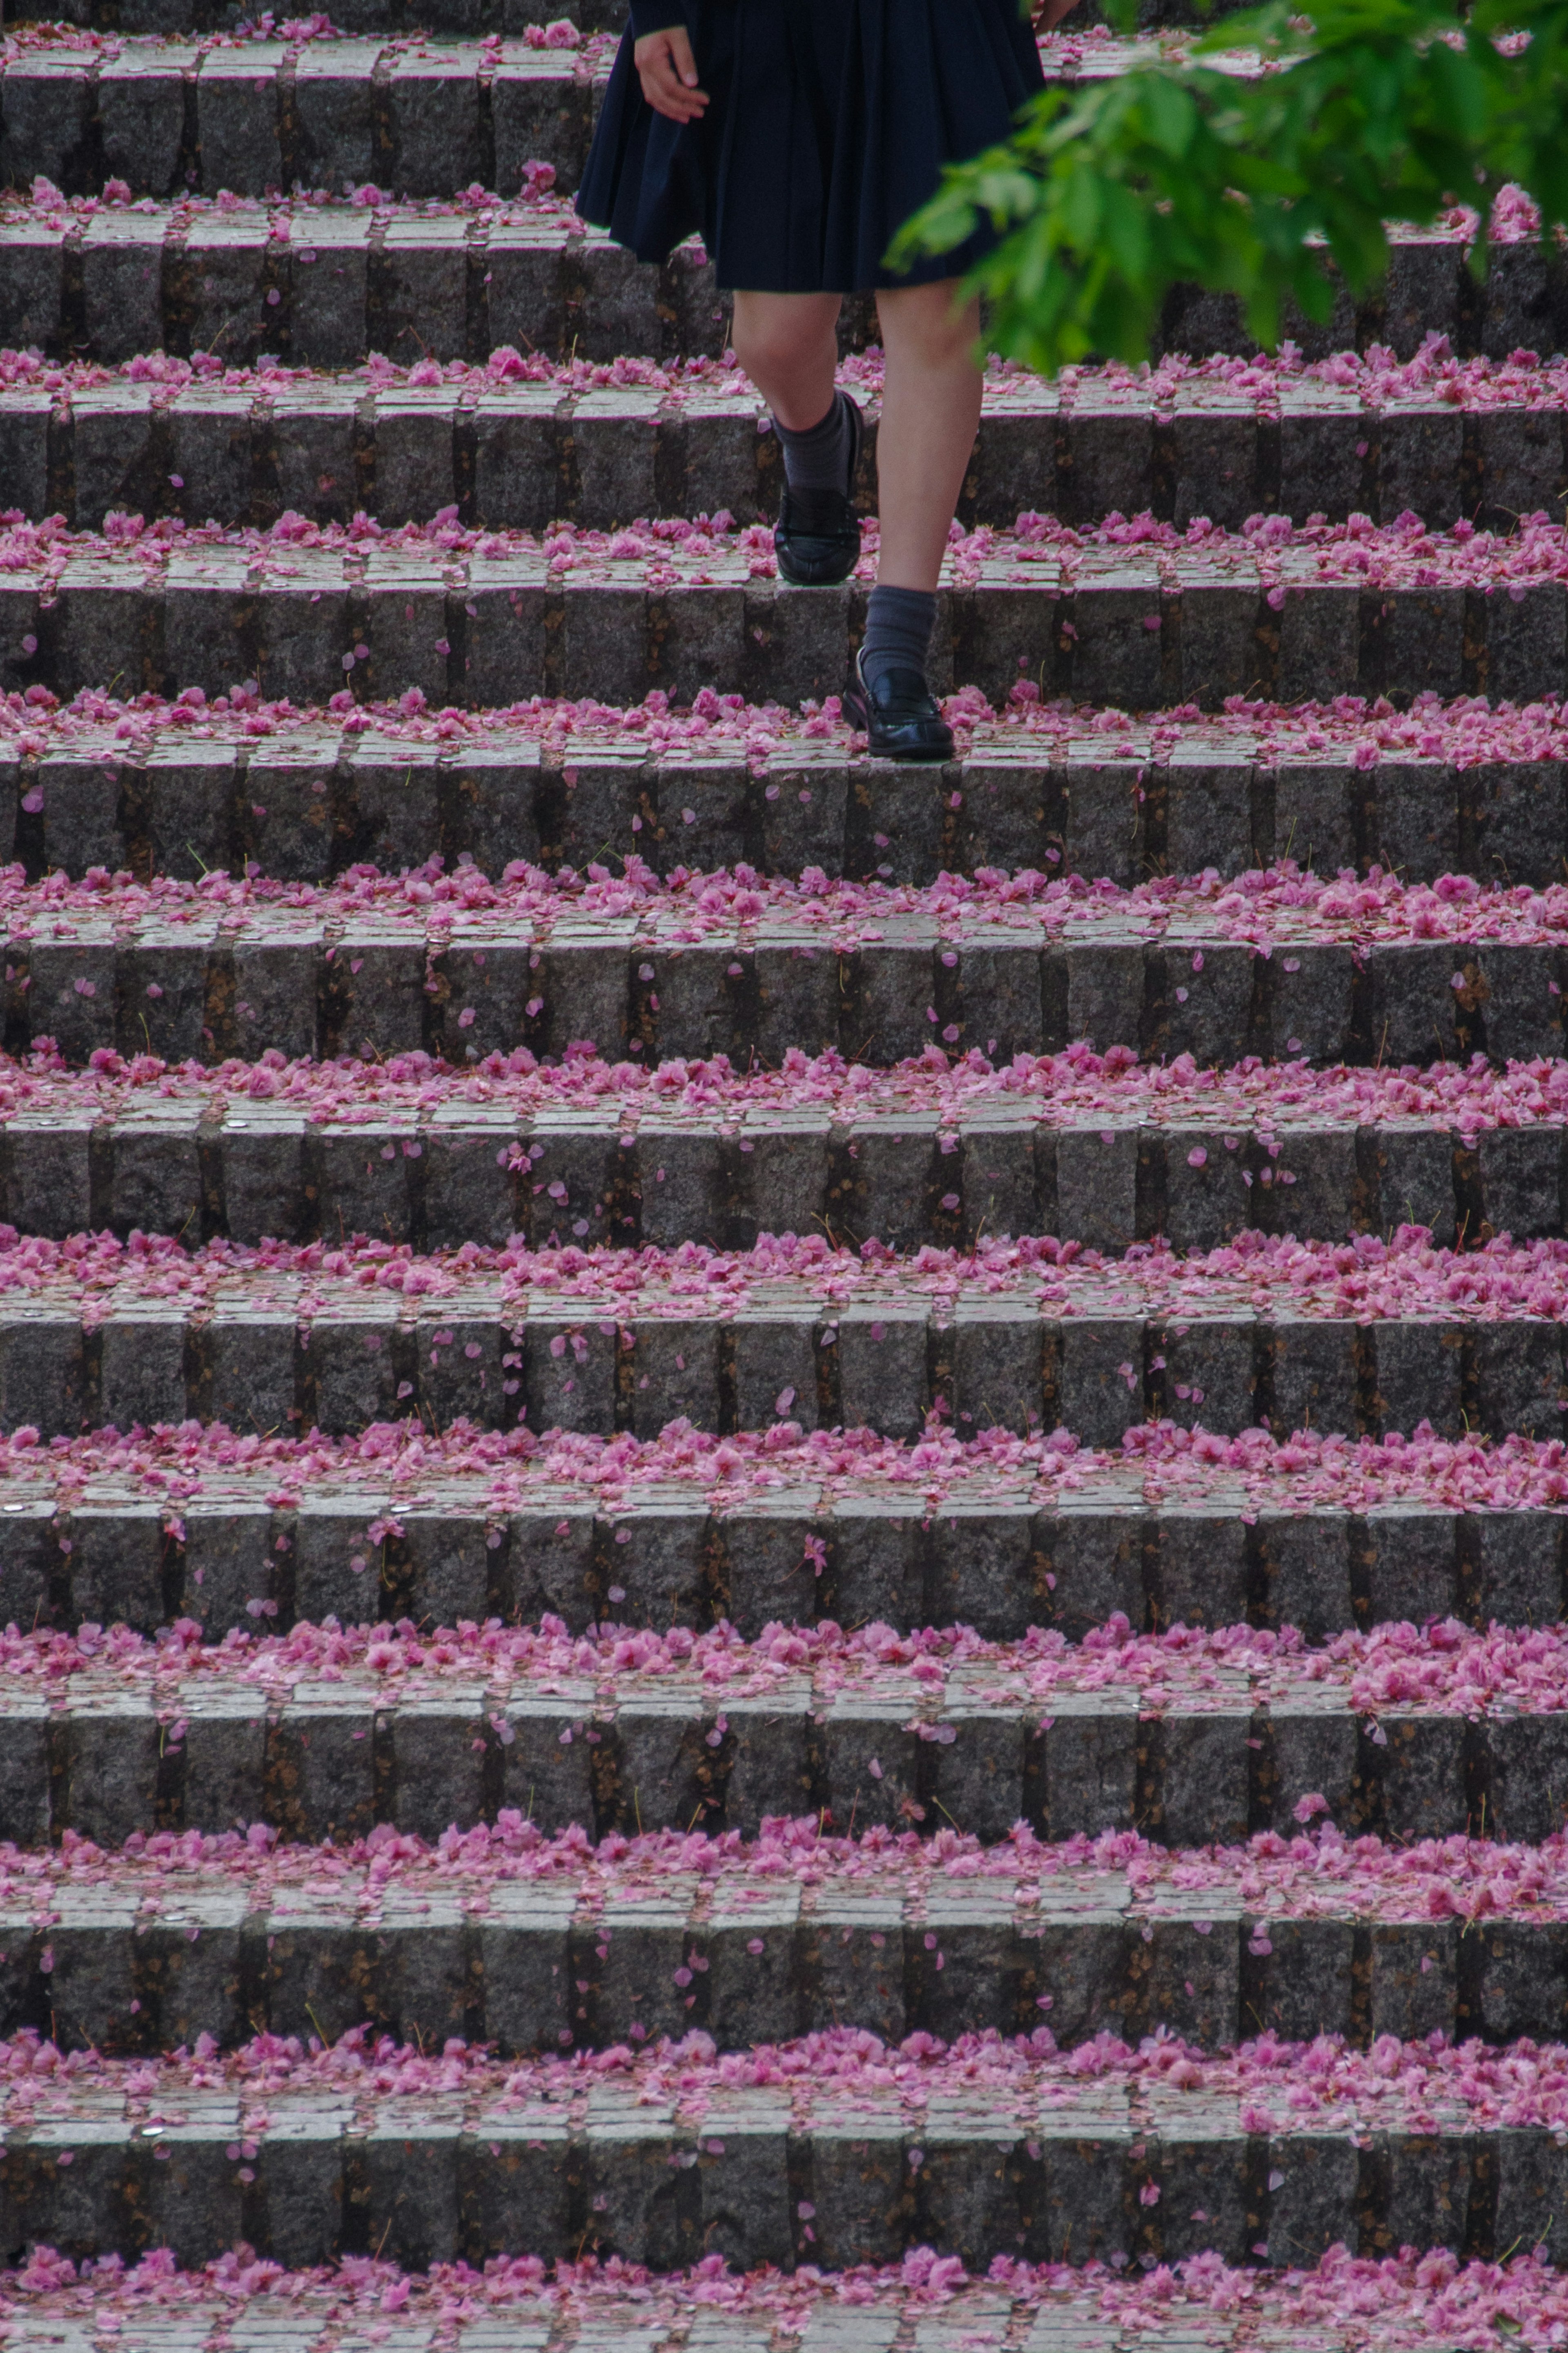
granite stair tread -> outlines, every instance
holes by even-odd
[[[881,2037],[1028,2031],[1043,2021],[1065,2051],[1109,2031],[1131,2042],[1158,2027],[1200,2046],[1234,2045],[1262,2028],[1289,2040],[1334,2032],[1362,2049],[1386,2034],[1550,2040],[1563,2031],[1568,1925],[1559,1837],[1541,1848],[1271,1837],[1195,1859],[1122,1834],[1049,1848],[1021,1833],[995,1850],[957,1837],[890,1854],[796,1820],[750,1851],[651,1832],[593,1858],[509,1814],[500,1827],[423,1850],[410,1835],[323,1849],[164,1834],[142,1853],[105,1854],[88,1843],[0,1867],[0,2031],[49,2031],[62,2049],[146,2053],[207,2036],[226,2049],[260,2031],[306,2041],[366,2025],[406,2042],[459,2033],[523,2056],[702,2031],[727,2052],[831,2028],[843,2016]]]
[[[1364,1252],[1286,1242],[1277,1252],[1053,1266],[1004,1243],[910,1272],[809,1244],[702,1262],[686,1244],[675,1257],[513,1251],[484,1264],[391,1258],[384,1244],[353,1251],[266,1251],[259,1266],[154,1250],[139,1259],[74,1237],[50,1271],[26,1244],[0,1255],[0,1411],[11,1425],[25,1416],[43,1437],[196,1421],[346,1435],[405,1416],[489,1430],[559,1429],[651,1440],[677,1419],[713,1435],[780,1427],[867,1430],[910,1441],[949,1418],[959,1433],[1067,1431],[1087,1445],[1112,1445],[1144,1419],[1230,1435],[1262,1427],[1373,1437],[1426,1422],[1442,1437],[1557,1439],[1568,1403],[1568,1245],[1455,1253],[1419,1246]]]
[[[1380,2075],[1362,2054],[1344,2052],[1318,2083],[1311,2115],[1291,2112],[1283,2071],[1249,2052],[1174,2064],[1173,2053],[1105,2058],[1098,2073],[999,2039],[888,2067],[879,2042],[845,2031],[756,2050],[742,2066],[706,2059],[709,2042],[595,2073],[569,2061],[498,2063],[449,2044],[442,2062],[390,2044],[379,2055],[350,2046],[259,2065],[246,2052],[200,2063],[103,2062],[53,2084],[28,2080],[11,2091],[3,2162],[13,2226],[69,2255],[163,2244],[187,2263],[211,2262],[237,2238],[276,2261],[319,2262],[353,2251],[347,2218],[367,2207],[372,2247],[415,2268],[500,2253],[521,2232],[548,2259],[584,2244],[667,2272],[707,2246],[741,2268],[809,2259],[827,2268],[889,2261],[935,2241],[979,2268],[1004,2234],[1030,2260],[1143,2252],[1172,2260],[1209,2249],[1235,2263],[1254,2245],[1315,2258],[1337,2244],[1443,2246],[1486,2195],[1481,2247],[1539,2233],[1554,2252],[1564,2157],[1540,2105],[1561,2097],[1562,2046],[1541,2053],[1542,2094],[1521,2094],[1490,2052],[1457,2063],[1419,2045],[1392,2045]]]
[[[0,1720],[6,1765],[0,1835],[37,1845],[74,1834],[107,1847],[152,1831],[216,1833],[263,1821],[291,1840],[356,1840],[384,1823],[433,1841],[518,1813],[552,1833],[575,1825],[599,1840],[662,1829],[755,1837],[769,1819],[810,1814],[838,1834],[1005,1837],[1019,1824],[1051,1841],[1136,1831],[1158,1846],[1232,1846],[1266,1829],[1289,1836],[1321,1805],[1347,1833],[1443,1841],[1479,1831],[1537,1842],[1561,1831],[1568,1715],[1539,1671],[1563,1646],[1447,1627],[1443,1676],[1413,1671],[1412,1628],[1394,1626],[1315,1652],[1263,1628],[1132,1639],[1121,1618],[1075,1650],[954,1636],[950,1654],[886,1660],[900,1645],[880,1619],[866,1643],[827,1621],[804,1638],[796,1662],[775,1625],[749,1648],[724,1623],[707,1634],[637,1632],[644,1613],[706,1620],[714,1606],[692,1557],[710,1524],[698,1511],[635,1514],[605,1534],[583,1509],[510,1515],[500,1571],[528,1618],[623,1575],[626,1626],[507,1648],[498,1626],[424,1636],[360,1626],[329,1642],[286,1635],[202,1647],[189,1629],[147,1644],[84,1619],[80,1634],[8,1640],[11,1665]],[[338,1508],[296,1513],[285,1566],[294,1605],[328,1630],[375,1602],[371,1560],[419,1604],[409,1556],[440,1541],[426,1525],[394,1556],[341,1496]],[[118,1619],[135,1577],[182,1572],[156,1509],[134,1514],[86,1504],[70,1514],[70,1578],[78,1599]],[[836,1529],[830,1595],[843,1613],[896,1604],[875,1517],[848,1513]],[[265,1514],[203,1514],[203,1553],[217,1571],[258,1582]],[[799,1531],[752,1517],[729,1530],[800,1568]],[[1190,1521],[1171,1548],[1189,1567],[1203,1526]],[[108,1556],[111,1536],[131,1531],[121,1560]],[[617,1667],[627,1650],[657,1663]],[[966,1530],[952,1517],[949,1559]]]
[[[1417,885],[1457,875],[1540,888],[1560,881],[1568,850],[1567,736],[1544,710],[1494,712],[1467,698],[1396,713],[1385,704],[1247,706],[1205,721],[1178,708],[1144,714],[1066,702],[1011,702],[1000,716],[968,694],[948,699],[961,756],[918,774],[868,759],[834,719],[711,696],[679,713],[658,700],[625,709],[543,701],[516,716],[371,702],[349,710],[264,706],[245,693],[199,704],[140,703],[89,692],[70,706],[26,703],[0,740],[0,837],[34,877],[100,866],[187,881],[262,847],[269,880],[318,881],[370,860],[386,870],[474,863],[497,881],[520,854],[575,870],[635,856],[658,872],[749,865],[774,879],[805,873],[920,885],[986,868],[1081,874],[1126,888],[1158,876],[1229,875],[1289,859],[1326,877],[1374,866]],[[320,799],[323,823],[306,826],[302,809]]]
[[[621,353],[719,356],[726,346],[728,313],[700,247],[682,246],[662,269],[644,269],[596,230],[582,231],[564,199],[479,190],[477,197],[378,206],[338,199],[135,200],[135,205],[60,196],[0,209],[0,342],[107,362],[160,350],[216,352],[232,366],[268,352],[311,367],[353,367],[375,349],[395,361],[466,359],[482,365],[499,345],[610,363]],[[1394,231],[1386,296],[1361,312],[1343,297],[1322,326],[1293,322],[1294,338],[1310,358],[1376,343],[1413,358],[1429,333],[1447,334],[1454,351],[1505,360],[1512,351],[1560,349],[1568,285],[1526,238],[1495,245],[1479,301],[1472,294],[1464,230]],[[1202,356],[1251,348],[1231,301],[1190,292],[1175,296],[1163,325],[1161,349]],[[876,340],[872,305],[857,301],[841,331],[851,346]]]

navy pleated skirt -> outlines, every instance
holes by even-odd
[[[654,112],[643,99],[627,31],[614,67],[579,197],[578,212],[647,262],[662,262],[685,237],[700,231],[721,287],[749,290],[848,292],[941,280],[963,272],[991,241],[985,230],[952,254],[921,259],[905,274],[888,270],[885,256],[898,227],[935,192],[944,163],[966,159],[1006,137],[1016,111],[1043,83],[1036,39],[1016,0],[684,0],[700,83],[711,99],[703,121],[682,127]]]

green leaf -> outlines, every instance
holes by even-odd
[[[1138,99],[1150,138],[1166,154],[1176,159],[1187,153],[1198,127],[1198,111],[1193,97],[1170,71],[1149,71],[1139,77]]]

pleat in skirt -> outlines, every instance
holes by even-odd
[[[616,59],[576,208],[647,263],[660,263],[689,235],[700,233],[722,288],[762,291],[843,293],[938,280],[965,271],[992,241],[985,227],[956,252],[921,259],[905,273],[889,270],[885,257],[898,228],[935,193],[944,164],[969,158],[1006,137],[1017,111],[1044,82],[1033,32],[1013,0],[684,0],[700,79],[711,101],[702,121],[683,127],[656,113],[643,99],[627,32]]]

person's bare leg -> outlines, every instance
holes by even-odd
[[[880,534],[879,585],[934,592],[950,527],[979,425],[983,375],[975,355],[979,329],[978,302],[955,305],[957,280],[879,291],[878,301],[885,357],[885,381],[878,442]]]
[[[809,430],[826,416],[833,401],[837,354],[837,325],[842,299],[835,294],[786,294],[739,291],[735,292],[731,341],[738,359],[781,425],[794,431]]]
[[[852,497],[859,442],[860,414],[857,404],[835,387],[840,297],[831,293],[794,295],[740,291],[735,298],[732,340],[737,355],[772,408],[784,473],[774,541],[780,580],[802,587],[837,586],[848,577],[860,557],[861,533]]]
[[[871,753],[900,759],[937,760],[952,756],[953,736],[929,688],[929,664],[942,556],[979,420],[983,378],[973,353],[979,322],[973,303],[956,304],[956,280],[880,291],[878,298],[885,357],[884,390],[878,441],[880,539],[878,577],[868,602],[865,634],[845,696],[845,714],[867,732]]]

